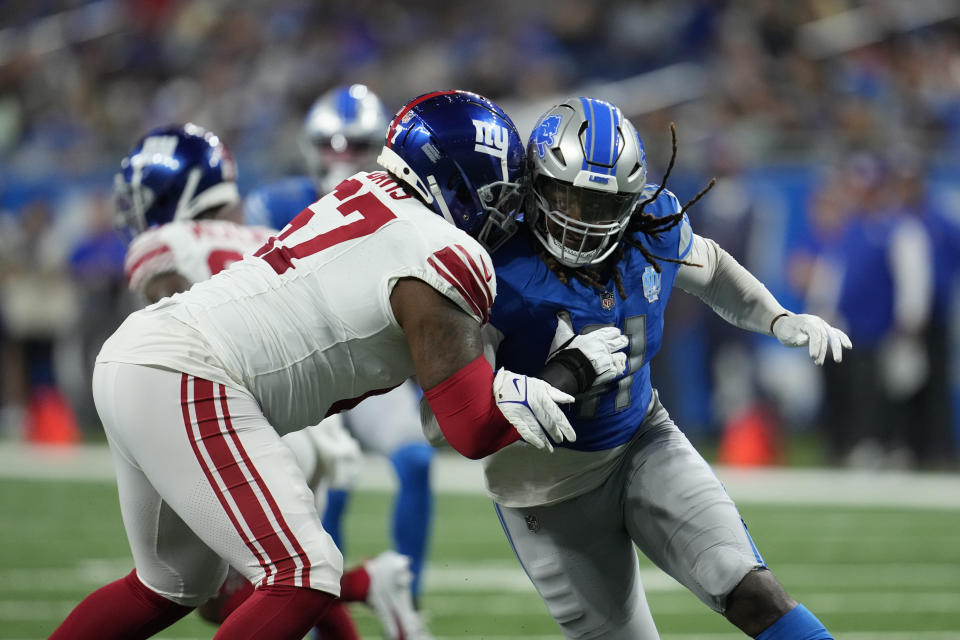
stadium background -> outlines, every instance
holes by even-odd
[[[882,1],[814,0],[791,2],[688,0],[590,3],[574,0],[451,2],[306,1],[198,2],[147,0],[78,2],[7,0],[0,5],[0,427],[9,462],[0,484],[4,523],[0,531],[0,637],[33,638],[48,630],[90,585],[89,561],[77,569],[77,558],[111,558],[122,566],[125,548],[108,480],[76,470],[76,459],[99,461],[100,428],[89,395],[89,365],[99,345],[135,303],[124,292],[121,243],[113,232],[110,191],[119,160],[139,135],[156,125],[190,120],[218,132],[239,162],[241,190],[303,170],[296,139],[306,110],[316,95],[340,83],[366,82],[392,110],[420,93],[440,88],[467,88],[499,101],[526,135],[541,111],[570,94],[607,98],[622,107],[645,139],[651,180],[659,180],[670,158],[669,122],[677,124],[678,158],[669,186],[685,202],[713,175],[721,182],[690,214],[695,230],[719,240],[791,309],[830,314],[829,280],[811,268],[835,228],[866,220],[920,220],[930,233],[938,296],[926,327],[944,334],[938,369],[904,365],[931,356],[916,339],[877,370],[894,402],[931,388],[922,405],[903,402],[889,444],[829,451],[823,376],[802,354],[786,352],[771,339],[729,333],[697,302],[677,293],[653,377],[671,412],[712,461],[813,466],[814,470],[784,487],[809,487],[829,503],[821,478],[859,479],[862,487],[913,487],[917,477],[958,496],[956,450],[934,440],[939,455],[928,456],[907,438],[921,412],[945,415],[955,441],[960,433],[960,299],[955,286],[960,247],[960,5],[949,0]],[[932,485],[918,485],[914,510],[909,496],[884,502],[867,489],[839,505],[798,511],[771,498],[744,510],[770,531],[760,546],[802,569],[799,595],[842,592],[822,618],[857,638],[960,638],[960,563],[955,546],[956,502],[923,502]],[[481,498],[442,497],[436,554],[456,567],[490,565],[509,576],[510,556]],[[653,594],[654,611],[666,610],[665,638],[723,638],[724,626],[690,601],[667,605]],[[486,618],[465,620],[455,603],[446,602],[442,635],[509,637]],[[445,508],[490,536],[462,548],[442,540]],[[80,439],[90,444],[62,458],[35,457],[19,443]],[[553,628],[537,599],[521,588],[525,629],[546,638]],[[462,599],[488,616],[506,601],[495,581]],[[34,589],[24,575],[39,568],[80,578],[68,585]],[[355,520],[358,553],[382,543],[380,533]],[[849,395],[844,415],[860,415],[876,398]],[[890,322],[876,337],[877,350],[903,336]],[[427,608],[448,587],[428,580]],[[877,476],[833,476],[848,467],[872,470]],[[385,499],[374,484],[365,497],[372,510]],[[54,479],[44,484],[22,479],[40,468]],[[868,287],[892,286],[878,274]],[[840,566],[821,580],[815,570]],[[899,474],[916,468],[937,474]]]

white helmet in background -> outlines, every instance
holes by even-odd
[[[390,122],[390,117],[380,99],[365,85],[356,84],[334,88],[323,95],[314,102],[305,119],[300,140],[300,147],[306,161],[308,170],[321,193],[327,193],[340,182],[358,171],[374,169],[377,155],[382,147],[386,130]]]
[[[643,144],[635,128],[613,104],[597,99],[581,97],[571,99],[550,109],[539,120],[528,141],[527,156],[531,185],[524,213],[531,230],[549,253],[565,266],[574,267],[600,263],[613,252],[624,232],[646,184],[646,162]]]

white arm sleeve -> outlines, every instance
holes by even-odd
[[[691,250],[684,259],[699,266],[683,265],[679,268],[675,282],[677,287],[698,297],[726,321],[740,328],[769,335],[771,322],[776,316],[787,312],[761,282],[711,239],[694,234]]]

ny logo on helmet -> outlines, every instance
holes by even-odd
[[[475,147],[475,151],[482,152],[500,158],[506,158],[509,136],[507,128],[492,122],[477,120],[472,120],[476,130]]]
[[[142,147],[139,153],[132,158],[133,163],[135,168],[140,168],[136,165],[143,165],[151,162],[158,163],[162,163],[174,169],[177,161],[172,159],[178,144],[178,140],[177,136],[169,135],[161,136],[148,136],[143,140]]]

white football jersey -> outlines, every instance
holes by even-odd
[[[188,290],[132,314],[102,348],[97,362],[123,362],[168,368],[248,391],[260,403],[264,414],[281,434],[319,422],[325,415],[353,405],[366,395],[395,387],[415,373],[405,336],[393,315],[389,297],[396,280],[407,277],[423,280],[481,323],[485,323],[496,292],[490,255],[472,238],[405,193],[385,172],[360,172],[309,207],[256,252]]]
[[[128,249],[125,264],[125,272],[131,291],[142,293],[147,283],[155,276],[171,272],[177,272],[192,283],[203,281],[262,246],[275,231],[266,227],[250,227],[223,220],[202,220],[198,221],[177,221],[147,230],[135,238]]]

